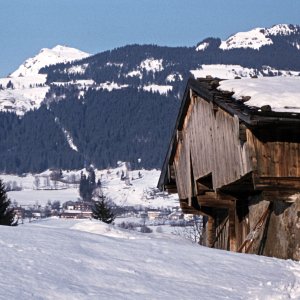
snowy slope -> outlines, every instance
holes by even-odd
[[[73,299],[201,299],[205,300],[232,299],[262,299],[266,300],[287,299],[300,299],[300,263],[252,255],[239,254],[206,248],[191,243],[179,237],[162,234],[143,234],[136,232],[123,230],[100,222],[51,219],[46,221],[10,227],[1,227],[1,245],[0,260],[1,278],[0,283],[1,299]]]
[[[26,60],[20,67],[6,78],[0,79],[0,85],[3,87],[0,90],[0,110],[16,112],[18,115],[22,115],[28,111],[39,107],[50,87],[46,85],[46,75],[38,74],[39,70],[47,65],[57,64],[57,63],[73,61],[87,57],[89,54],[73,48],[59,45],[51,49],[44,48],[35,56]],[[7,86],[11,83],[12,87]]]
[[[280,112],[291,112],[300,113],[300,78],[299,77],[282,77],[254,78],[256,79],[247,78],[232,80],[227,80],[221,81],[219,89],[223,90],[232,91],[236,93],[232,96],[237,99],[241,99],[244,96],[251,96],[250,100],[245,103],[246,105],[251,106],[260,107],[264,105],[271,105],[272,110]]]
[[[208,75],[222,79],[233,79],[236,77],[247,77],[249,78],[254,76],[263,77],[275,76],[286,77],[299,77],[300,72],[296,71],[277,70],[267,66],[259,70],[254,68],[249,68],[238,65],[233,65],[213,64],[209,65],[203,64],[199,68],[190,71],[195,78],[203,78]]]

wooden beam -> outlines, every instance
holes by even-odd
[[[270,177],[254,175],[253,177],[254,181],[254,188],[257,190],[299,190],[300,188],[300,177]]]
[[[177,186],[173,184],[166,184],[168,185],[164,185],[164,189],[169,193],[171,194],[173,193],[177,193]]]
[[[201,207],[203,208],[198,207],[196,208],[192,206],[189,206],[187,202],[188,202],[188,199],[182,200],[184,199],[180,199],[180,206],[183,212],[183,213],[188,214],[200,215],[205,216],[212,217],[213,215],[211,209],[207,207]]]
[[[197,193],[200,194],[204,194],[206,192],[212,191],[211,188],[197,181],[196,183],[197,189]]]
[[[234,206],[235,208],[235,203],[236,199],[235,198],[228,195],[211,192],[207,192],[206,194],[200,195],[197,196],[197,200],[200,206],[202,207],[202,206],[218,208],[229,208]]]

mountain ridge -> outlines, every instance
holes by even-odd
[[[208,38],[194,47],[163,47],[155,45],[129,45],[106,51],[77,60],[42,67],[36,75],[0,79],[0,93],[1,125],[4,129],[0,136],[0,170],[7,172],[39,172],[51,167],[62,168],[81,168],[90,163],[99,168],[114,167],[118,160],[131,162],[133,168],[137,167],[137,162],[141,157],[142,163],[138,166],[149,169],[160,168],[166,151],[186,82],[190,76],[203,77],[210,75],[225,79],[239,77],[300,76],[300,52],[297,46],[300,38],[299,25],[293,32],[288,30],[292,25],[269,28],[272,35],[272,44],[261,45],[258,49],[245,47],[224,50],[220,48],[222,40],[214,38]]]

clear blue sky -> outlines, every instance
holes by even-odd
[[[53,47],[58,44],[68,45],[90,53],[96,53],[128,44],[136,43],[143,44],[147,43],[174,46],[193,46],[206,37],[219,37],[223,39],[236,32],[249,30],[255,27],[268,27],[275,24],[281,23],[300,24],[300,0],[212,0],[206,1],[196,0],[67,0],[0,0],[0,76],[2,77],[13,71],[27,58],[35,55],[43,47]]]

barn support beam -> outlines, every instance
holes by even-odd
[[[212,217],[208,217],[208,220],[206,226],[206,246],[209,247],[213,247],[215,241],[216,233],[215,219]]]
[[[229,234],[229,249],[232,251],[237,251],[237,243],[236,224],[237,220],[236,215],[236,203],[237,199],[227,194],[219,193],[208,192],[203,195],[198,195],[197,200],[202,210],[206,207],[212,209],[212,215],[214,210],[222,208],[227,209],[228,213],[229,223],[228,236]],[[207,241],[207,246],[212,247],[215,242],[216,236],[216,229],[214,217],[210,217],[208,221],[206,229]]]
[[[211,192],[207,192],[206,194],[200,195],[197,196],[197,200],[200,206],[200,207],[205,206],[205,207],[222,208],[226,208],[235,207],[235,204],[236,198],[233,197],[229,195],[219,193]]]
[[[298,177],[275,177],[259,176],[255,174],[253,176],[255,189],[257,190],[261,190],[265,191],[269,190],[270,191],[279,191],[283,190],[286,191],[290,190],[292,191],[296,191],[300,189],[300,178]]]
[[[236,230],[236,210],[235,206],[228,209],[229,223],[229,243],[230,251],[232,251],[236,252],[237,251],[237,247]]]
[[[183,213],[188,214],[200,215],[210,217],[212,216],[212,209],[208,207],[201,207],[197,204],[195,202],[193,198],[192,199],[192,205],[191,207],[188,203],[188,199],[180,199],[180,206],[183,212]]]

